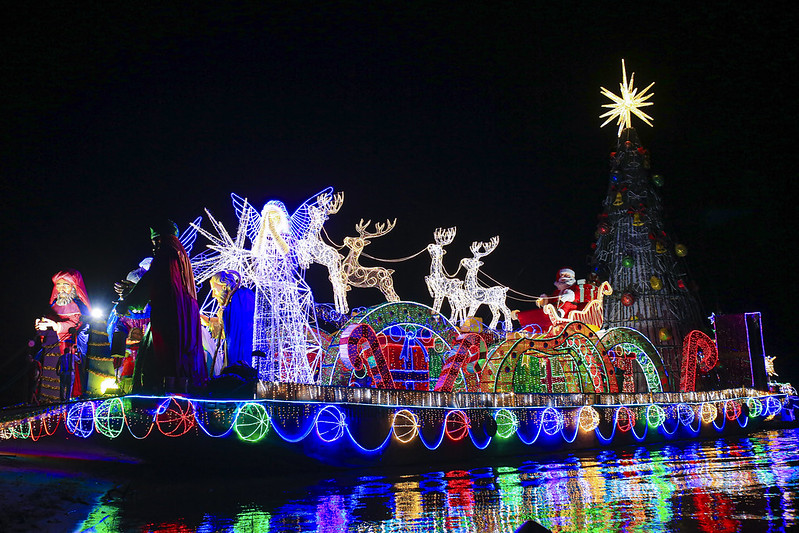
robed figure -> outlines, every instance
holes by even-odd
[[[204,357],[199,310],[193,273],[188,255],[177,237],[177,226],[170,221],[161,227],[151,228],[154,253],[150,268],[117,307],[118,314],[125,314],[129,308],[142,309],[149,301],[150,307],[150,326],[138,354],[134,376],[134,391],[143,389],[155,393],[163,388],[184,391],[189,387],[201,385],[208,377]]]
[[[43,373],[41,394],[44,400],[54,401],[62,399],[61,388],[65,388],[67,398],[79,396],[82,391],[80,376],[80,364],[86,352],[87,336],[84,330],[83,317],[90,313],[91,307],[83,279],[79,271],[72,269],[66,269],[55,274],[52,279],[53,287],[49,301],[51,309],[46,316],[36,320],[35,325],[41,336]],[[66,353],[70,353],[70,361],[68,365],[58,365],[58,361]],[[64,387],[62,384],[65,379],[70,383]]]

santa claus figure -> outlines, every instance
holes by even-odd
[[[566,317],[570,311],[577,309],[579,307],[575,304],[576,296],[574,286],[576,282],[575,274],[573,270],[568,268],[563,268],[558,271],[557,278],[554,284],[557,290],[550,295],[542,294],[536,302],[539,309],[548,303],[552,303],[556,308],[561,317]]]
[[[68,269],[52,276],[53,288],[50,299],[51,312],[46,316],[35,320],[35,327],[42,337],[43,355],[43,372],[42,395],[44,399],[55,400],[61,399],[59,388],[62,376],[69,369],[61,368],[56,369],[59,358],[66,353],[77,352],[68,366],[75,371],[67,397],[81,395],[80,374],[77,370],[81,357],[85,354],[87,335],[78,336],[83,324],[81,317],[90,313],[90,304],[81,274],[77,270]],[[71,349],[76,344],[78,349]]]

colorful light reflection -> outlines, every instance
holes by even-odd
[[[446,469],[434,472],[373,470],[368,477],[351,472],[300,484],[277,478],[268,485],[292,487],[275,494],[263,490],[263,480],[258,481],[258,490],[241,487],[241,480],[215,480],[215,491],[209,494],[207,482],[193,489],[183,485],[184,496],[192,501],[193,515],[181,507],[162,523],[152,523],[148,502],[136,502],[142,511],[137,515],[124,507],[125,501],[100,504],[83,524],[83,529],[110,530],[199,531],[227,530],[288,531],[454,531],[471,532],[512,531],[526,520],[534,520],[553,531],[781,531],[798,525],[796,495],[799,491],[799,428],[780,432],[771,431],[740,438],[597,451],[578,455],[562,455],[518,462],[506,466]],[[212,495],[226,489],[226,482],[243,496],[226,507]],[[153,502],[163,517],[164,502]]]

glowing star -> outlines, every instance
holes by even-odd
[[[611,110],[599,116],[599,118],[609,117],[601,126],[602,128],[616,118],[619,126],[618,135],[620,136],[623,129],[631,127],[631,118],[630,113],[634,114],[647,124],[653,126],[650,121],[654,119],[639,109],[654,104],[646,101],[655,94],[646,92],[655,84],[653,82],[639,93],[637,89],[633,88],[634,82],[634,73],[631,74],[629,84],[627,80],[626,70],[624,60],[622,60],[622,65],[623,81],[620,85],[620,97],[601,86],[601,94],[607,97],[614,102],[610,104],[603,104],[602,106]]]

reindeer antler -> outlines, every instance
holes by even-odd
[[[499,236],[495,236],[488,242],[480,242],[474,241],[470,247],[472,253],[475,258],[480,258],[485,256],[489,254],[494,251],[498,245],[499,241]],[[479,252],[482,247],[483,251]]]
[[[328,214],[333,214],[337,213],[340,209],[343,203],[344,197],[344,192],[338,192],[333,196],[332,200],[328,200],[329,204],[327,210]]]
[[[445,229],[441,228],[437,228],[434,232],[434,238],[437,245],[444,246],[452,243],[456,234],[456,227],[452,227]]]
[[[364,224],[362,224],[364,220],[361,220],[361,224],[357,225],[356,229],[361,237],[365,239],[373,238],[382,236],[390,232],[395,227],[397,219],[396,218],[392,221],[387,219],[385,224],[383,223],[376,223],[375,225],[376,231],[371,233],[364,230],[370,225],[371,220]]]
[[[371,224],[371,220],[369,220],[364,223],[363,219],[360,219],[360,221],[355,227],[356,230],[361,237],[367,237],[364,233],[365,229]]]

